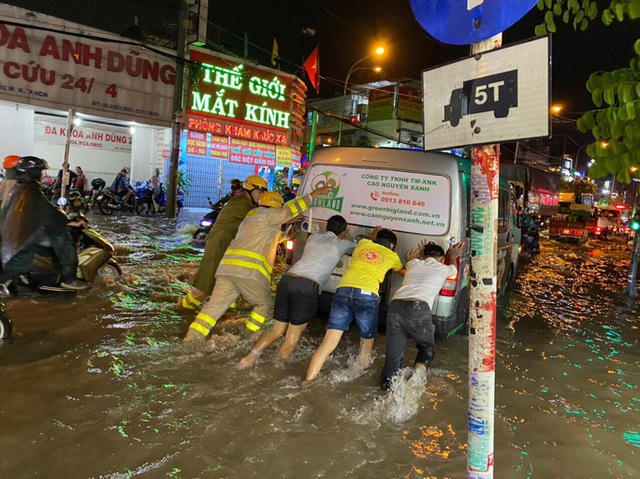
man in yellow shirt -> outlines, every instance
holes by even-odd
[[[369,239],[361,239],[354,251],[348,267],[335,292],[329,319],[326,327],[327,331],[322,343],[313,356],[306,377],[307,382],[316,378],[329,355],[335,350],[344,332],[348,330],[351,323],[355,321],[358,327],[361,340],[358,363],[364,366],[368,364],[370,360],[378,325],[379,287],[390,269],[402,273],[403,266],[397,254],[393,251],[397,242],[397,237],[391,230],[375,227]]]

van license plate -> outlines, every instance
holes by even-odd
[[[570,234],[570,229],[564,229],[563,232],[563,234]]]

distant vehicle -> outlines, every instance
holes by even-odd
[[[444,122],[448,122],[455,128],[463,117],[472,114],[492,111],[495,118],[504,118],[508,116],[510,108],[518,107],[517,70],[509,71],[463,82],[463,87],[452,91],[449,105],[444,106]]]
[[[366,235],[376,224],[393,229],[398,237],[396,251],[401,258],[422,239],[434,241],[447,250],[450,245],[459,242],[465,243],[457,274],[447,279],[437,298],[432,310],[437,336],[443,339],[466,327],[469,313],[470,249],[470,187],[471,161],[451,155],[404,149],[376,148],[345,148],[335,147],[322,149],[315,153],[306,172],[299,194],[305,194],[318,187],[330,184],[334,190],[326,197],[315,198],[313,207],[306,212],[293,239],[287,242],[287,264],[294,264],[302,254],[309,232],[315,233],[324,230],[327,219],[336,214],[342,215],[349,223],[349,236],[357,239]],[[498,267],[497,284],[498,292],[503,293],[512,283],[518,271],[518,255],[521,237],[514,193],[505,179],[499,178],[500,191],[498,221]],[[350,261],[350,256],[346,255],[334,270],[320,297],[320,309],[328,309],[337,286]],[[390,274],[380,288],[380,311],[382,324],[386,309],[403,279],[396,274]]]
[[[519,207],[541,225],[545,223],[547,219],[558,213],[561,177],[558,173],[550,172],[534,166],[515,164],[500,164],[500,174],[514,187]]]
[[[572,203],[568,205],[568,212],[562,202],[559,213],[555,216],[551,218],[549,225],[549,235],[550,239],[571,241],[580,244],[586,243],[588,237],[588,227],[591,223],[592,209],[591,205]]]

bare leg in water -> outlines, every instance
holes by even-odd
[[[306,377],[306,381],[311,381],[316,378],[330,354],[335,350],[344,332],[340,330],[328,329],[322,343],[313,355]]]
[[[295,351],[300,338],[307,326],[307,324],[297,325],[292,325],[290,324],[286,331],[285,340],[276,353],[276,357],[280,359],[287,359],[291,357]]]
[[[357,364],[363,367],[367,367],[371,360],[374,343],[374,338],[368,339],[360,338],[360,349],[359,354],[357,358]]]
[[[269,330],[264,332],[255,343],[251,351],[239,362],[238,366],[240,369],[244,369],[254,365],[262,352],[265,349],[278,339],[282,337],[287,329],[288,323],[278,321],[274,321],[273,327]]]

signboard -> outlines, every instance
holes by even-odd
[[[460,45],[468,45],[488,39],[502,32],[517,22],[537,4],[538,0],[410,0],[411,7],[418,22],[428,33],[438,40],[444,43]]]
[[[424,150],[438,150],[466,145],[487,144],[530,138],[550,136],[549,110],[550,106],[550,37],[543,37],[535,40],[491,51],[423,72],[424,136]]]
[[[268,145],[249,141],[231,138],[230,143],[230,148],[229,161],[233,163],[238,163],[247,165],[264,166],[272,168],[276,166],[276,147],[272,145]]]
[[[298,81],[295,77],[228,56],[216,55],[197,49],[191,49],[190,59],[201,64],[196,79],[196,86],[189,94],[187,108],[191,117],[197,116],[211,121],[222,121],[237,128],[255,128],[266,133],[262,138],[252,138],[249,132],[245,138],[271,143],[288,144],[288,132],[293,122],[291,116],[293,109],[292,94],[294,89],[300,95],[297,86],[292,88],[292,83]]]
[[[276,147],[276,163],[278,167],[292,167],[292,149],[287,147]]]
[[[76,36],[8,24],[16,18],[21,18],[20,23],[49,28],[54,28],[62,20],[38,14],[39,19],[51,19],[46,23],[28,20],[27,10],[2,5],[0,10],[0,100],[65,110],[74,105],[79,112],[128,121],[165,126],[170,125],[172,116],[171,108],[175,73],[174,62],[168,57],[151,52],[142,46],[122,45],[114,42],[93,40],[84,36]],[[71,32],[80,31],[115,40],[124,39],[106,32],[87,32],[88,27],[68,23],[67,27]],[[1,16],[14,10],[18,13],[12,18]]]
[[[189,130],[199,131],[221,136],[225,136],[267,143],[282,145],[287,145],[287,136],[286,132],[271,130],[267,128],[217,119],[204,117],[193,115],[187,115],[186,121],[186,125]]]
[[[325,185],[333,185],[330,195],[314,198],[313,217],[325,220],[336,214],[340,214],[351,224],[366,226],[374,226],[382,224],[391,229],[404,232],[435,236],[446,234],[449,230],[451,197],[451,187],[449,178],[439,175],[397,171],[393,170],[353,168],[319,164],[312,165],[306,176],[303,194]]]
[[[391,85],[380,89],[374,89],[369,92],[369,102],[367,112],[367,122],[389,120],[393,118],[393,103],[395,92],[395,86]]]
[[[399,93],[397,115],[398,118],[403,120],[416,122],[417,123],[422,123],[423,109],[421,92],[417,90],[405,87],[399,87]]]
[[[206,156],[206,134],[201,132],[188,131],[187,136],[187,154],[191,155]]]
[[[214,158],[218,158],[227,160],[229,156],[229,152],[230,148],[229,143],[229,137],[224,137],[214,136],[212,135],[210,139],[210,156]]]
[[[81,126],[73,128],[70,143],[71,147],[80,147],[101,150],[106,150],[130,153],[132,146],[132,135],[127,131],[121,131],[105,130]],[[34,141],[38,143],[44,143],[60,145],[65,145],[67,130],[66,124],[36,121],[34,127]]]

